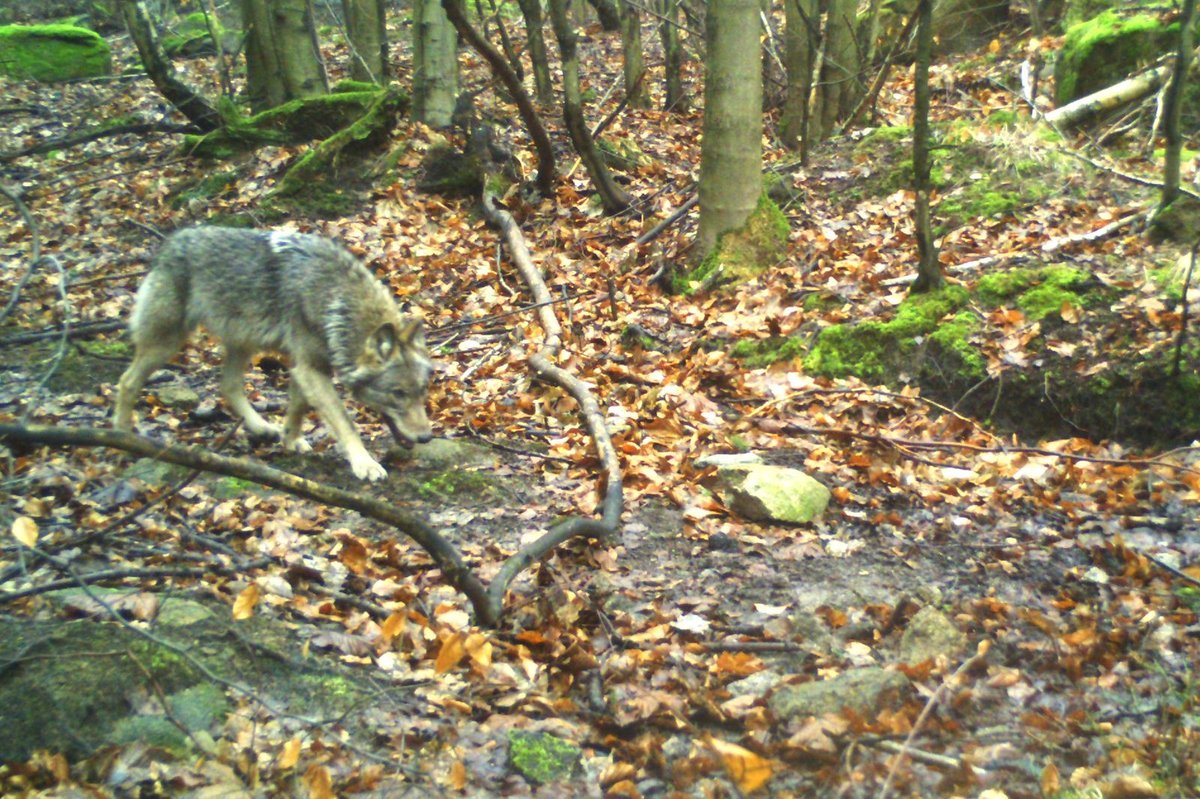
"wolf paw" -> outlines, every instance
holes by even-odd
[[[311,452],[313,447],[302,437],[298,437],[290,441],[285,440],[284,445],[287,449],[293,452],[302,454]]]
[[[363,455],[350,458],[350,463],[353,474],[359,479],[371,482],[387,478],[387,472],[381,465],[368,455]]]

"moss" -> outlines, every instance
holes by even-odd
[[[939,291],[910,295],[900,305],[894,318],[887,322],[870,321],[849,325],[835,325],[822,330],[815,345],[804,361],[805,370],[811,373],[832,377],[855,375],[866,381],[883,382],[906,367],[906,360],[918,347],[918,338],[935,332],[944,317],[964,307],[969,299],[968,293],[962,287],[950,285]],[[966,338],[965,323],[956,317],[953,323],[957,328],[943,337],[947,343]],[[962,347],[954,346],[949,349],[957,353]]]
[[[1031,269],[1019,268],[998,272],[991,273],[982,277],[977,281],[975,290],[980,299],[989,305],[997,305],[1027,289],[1038,281],[1037,272]]]
[[[1028,319],[1036,321],[1044,318],[1053,313],[1060,313],[1064,306],[1081,307],[1080,296],[1071,290],[1049,284],[1042,284],[1031,289],[1020,296],[1017,301],[1017,305],[1022,309]]]
[[[1116,82],[1145,62],[1156,57],[1161,49],[1166,30],[1157,17],[1143,13],[1124,19],[1116,10],[1109,10],[1072,27],[1067,32],[1055,71],[1057,100],[1061,105]]]
[[[761,368],[780,361],[792,360],[803,356],[805,347],[803,340],[798,337],[772,337],[767,339],[740,339],[730,349],[730,354],[742,361],[748,368]]]
[[[195,12],[182,18],[173,31],[162,37],[161,42],[163,50],[169,57],[191,57],[214,54],[216,49],[209,26],[209,20],[203,12]],[[231,51],[237,47],[236,35],[232,36],[221,24],[219,19],[212,19],[212,29],[221,38],[223,48]]]
[[[0,73],[15,78],[48,82],[109,75],[111,66],[110,50],[103,38],[93,31],[77,26],[49,24],[45,25],[14,25],[0,26]]]
[[[986,121],[993,126],[1002,127],[1011,127],[1017,124],[1019,118],[1017,112],[1010,110],[996,110],[989,114]]]
[[[970,341],[970,337],[980,330],[980,322],[974,314],[967,312],[960,312],[950,319],[941,323],[929,336],[929,341],[943,353],[952,353],[959,362],[963,376],[973,379],[982,379],[987,373],[987,361]]]
[[[757,204],[741,228],[721,234],[716,245],[696,269],[689,273],[673,277],[672,285],[676,293],[688,294],[713,285],[740,281],[757,275],[776,264],[782,259],[790,233],[790,224],[778,206],[763,191]]]
[[[1190,243],[1200,236],[1200,201],[1182,194],[1168,206],[1158,211],[1151,220],[1150,229],[1152,237],[1158,240],[1170,240]]]
[[[172,201],[172,205],[177,208],[185,207],[191,203],[197,201],[206,202],[220,197],[236,187],[239,177],[239,172],[230,170],[228,171],[220,171],[206,177],[190,187],[180,192]]]
[[[499,492],[498,484],[487,474],[479,471],[460,469],[452,469],[435,474],[418,485],[418,492],[430,498],[441,498],[459,495],[490,495]]]
[[[332,86],[330,90],[333,93],[368,92],[377,92],[381,88],[376,84],[365,81],[359,81],[348,79],[343,79]]]
[[[185,756],[189,749],[190,742],[187,736],[173,723],[164,716],[141,715],[120,719],[114,725],[108,738],[111,743],[120,745],[139,744],[159,748],[178,756]]]
[[[509,761],[512,767],[534,784],[545,784],[570,779],[583,753],[578,746],[552,735],[521,730],[510,730],[509,735]]]

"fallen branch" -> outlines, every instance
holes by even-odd
[[[126,323],[122,320],[99,320],[97,321],[70,325],[69,329],[59,326],[42,330],[16,334],[0,340],[0,348],[37,342],[42,340],[64,336],[71,340],[90,337],[100,334],[125,329]]]
[[[0,162],[7,162],[25,156],[66,149],[104,138],[128,134],[143,135],[149,133],[197,133],[200,129],[192,125],[183,125],[161,122],[118,125],[40,142],[20,150],[0,154]]]
[[[4,184],[0,183],[0,191],[13,203],[29,229],[31,238],[31,252],[29,265],[13,289],[10,298],[0,313],[0,324],[16,309],[21,293],[32,277],[33,273],[41,258],[40,232],[34,217],[20,197],[17,191]]]
[[[174,464],[242,479],[321,503],[351,510],[391,526],[411,538],[427,552],[442,572],[446,580],[468,598],[474,610],[477,624],[496,628],[502,616],[504,594],[510,582],[525,568],[538,560],[560,543],[577,536],[611,537],[619,519],[621,491],[619,478],[606,496],[604,521],[573,518],[553,526],[547,533],[523,547],[505,561],[490,584],[486,584],[466,565],[460,552],[420,517],[383,500],[295,475],[246,459],[219,455],[200,446],[164,445],[132,433],[107,429],[35,425],[0,424],[0,442],[11,448],[21,445],[49,446],[106,447]]]
[[[1092,94],[1078,99],[1048,113],[1042,118],[1048,123],[1056,127],[1070,127],[1096,114],[1116,108],[1126,103],[1141,99],[1157,91],[1171,75],[1174,67],[1173,62],[1169,62],[1160,66],[1129,78]],[[1195,71],[1197,62],[1193,60],[1192,68],[1189,72]]]
[[[511,259],[529,288],[536,304],[544,337],[541,348],[528,359],[537,378],[565,389],[578,403],[604,473],[603,499],[601,503],[602,520],[579,518],[569,519],[550,531],[545,537],[565,540],[576,535],[591,535],[610,541],[617,537],[623,504],[622,477],[618,458],[605,424],[603,413],[587,386],[571,374],[553,363],[562,349],[561,328],[550,305],[552,298],[539,271],[532,261],[532,257],[518,226],[510,214],[498,206],[492,196],[485,190],[482,196],[482,206],[486,220],[499,230],[505,241]],[[506,570],[511,567],[519,570],[532,561],[518,553],[505,563],[497,577],[511,579]]]

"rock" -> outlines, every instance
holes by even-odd
[[[72,25],[48,24],[44,25],[10,25],[0,27],[0,73],[15,78],[48,82],[93,77],[109,74],[111,62],[109,47],[102,37],[88,29]]]
[[[165,407],[186,409],[196,407],[200,401],[200,397],[196,391],[185,385],[169,384],[156,389],[155,394],[159,403]]]
[[[543,784],[568,780],[579,763],[583,751],[578,746],[548,733],[512,729],[509,734],[509,762],[512,768],[534,784]]]
[[[935,608],[927,606],[918,611],[908,623],[900,642],[900,661],[909,664],[916,664],[944,655],[949,658],[961,653],[967,646],[967,638],[946,615]]]
[[[722,467],[718,470],[719,490],[725,503],[748,520],[794,523],[807,523],[825,511],[831,495],[829,489],[803,472],[792,468],[763,464],[740,464]]]
[[[755,453],[748,452],[744,453],[715,453],[695,458],[694,465],[698,468],[733,466],[749,464],[758,464],[763,462],[761,457]]]
[[[729,683],[725,688],[734,696],[760,696],[764,695],[778,684],[782,678],[779,674],[768,670],[763,670],[742,679]]]
[[[1153,61],[1164,50],[1174,44],[1168,29],[1154,14],[1124,14],[1112,9],[1068,29],[1055,68],[1056,98],[1060,105],[1090,94],[1115,83]]]
[[[436,469],[470,466],[494,466],[497,456],[489,449],[483,446],[458,439],[436,438],[426,443],[415,445],[412,449],[412,457],[424,467]]]
[[[883,707],[897,707],[910,689],[910,682],[903,674],[876,667],[868,667],[847,672],[832,679],[795,685],[785,685],[777,688],[768,700],[768,706],[779,720],[837,713],[847,708],[866,718],[873,718]]]

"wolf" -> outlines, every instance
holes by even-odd
[[[384,479],[387,472],[367,451],[332,382],[335,373],[356,399],[379,413],[396,438],[409,444],[431,440],[432,432],[425,406],[433,367],[420,319],[400,313],[390,292],[345,248],[320,236],[287,231],[198,226],[177,231],[165,240],[136,296],[129,326],[135,349],[134,360],[119,380],[114,412],[114,428],[130,430],[135,399],[151,374],[173,356],[201,324],[224,346],[220,393],[253,437],[281,438],[287,448],[302,453],[311,449],[301,434],[301,422],[312,407],[334,435],[356,478],[369,481]],[[278,351],[291,358],[289,400],[283,428],[264,420],[245,397],[244,372],[252,356],[263,351]]]

